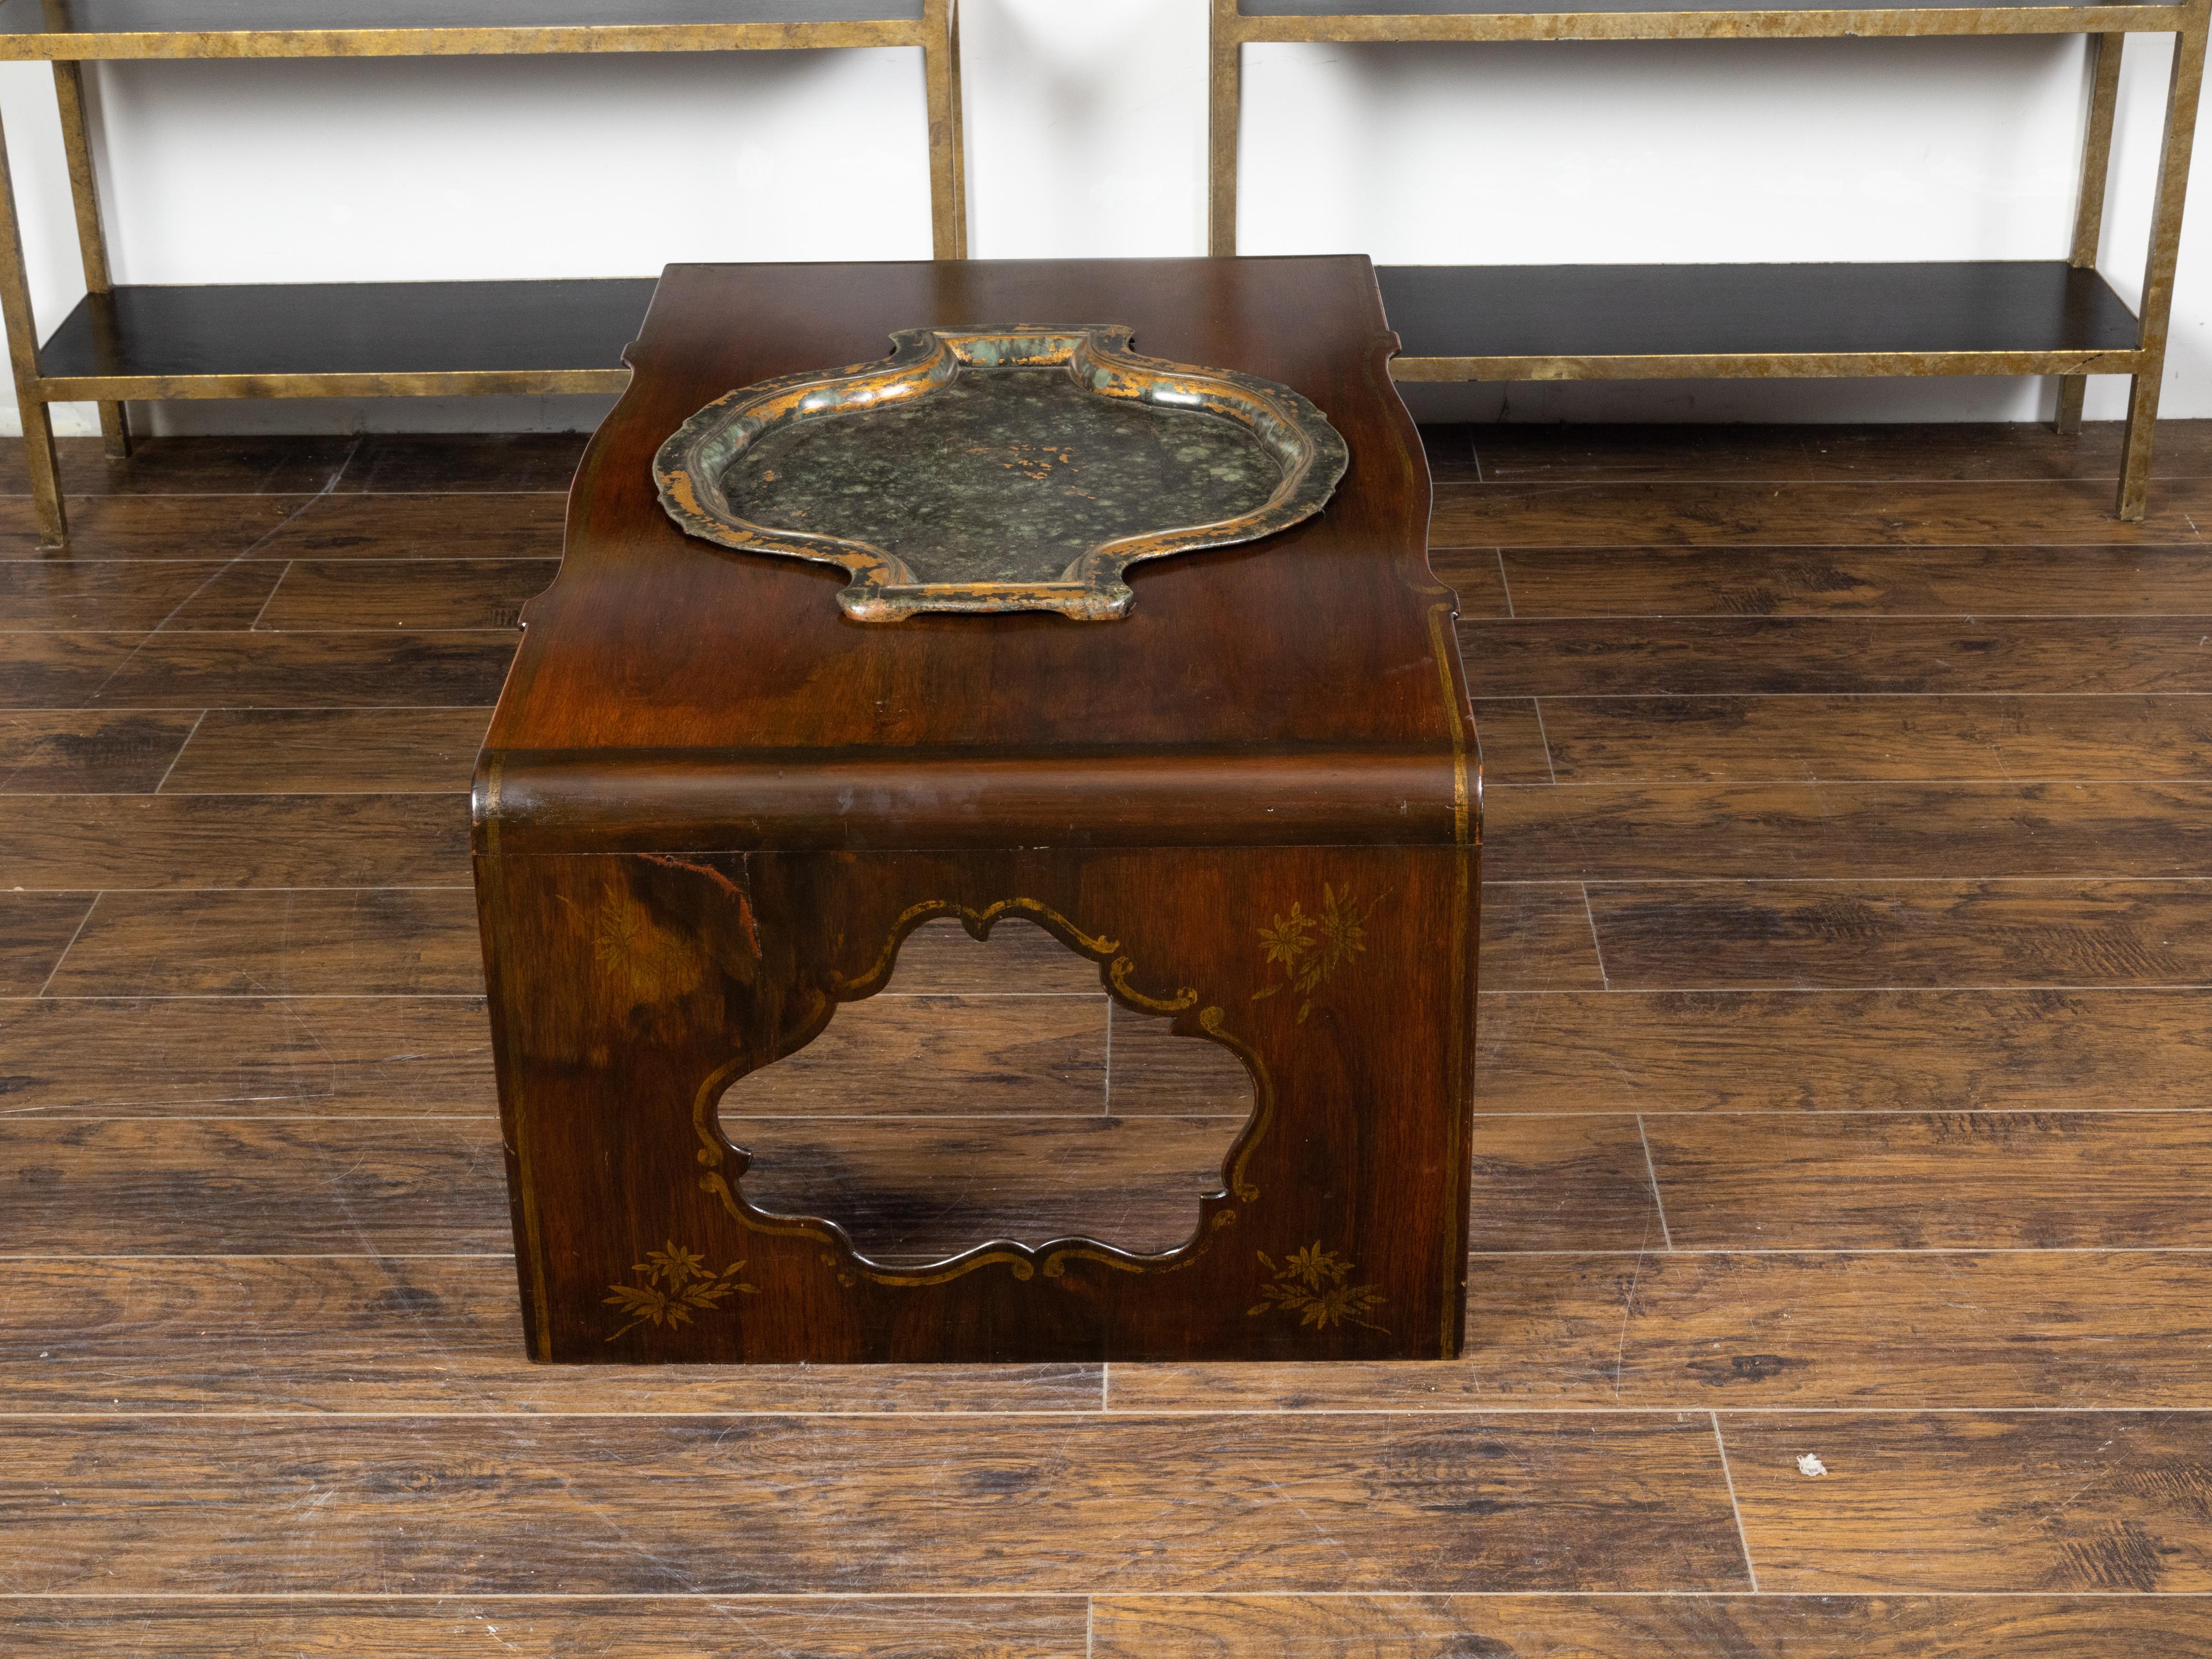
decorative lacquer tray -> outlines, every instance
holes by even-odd
[[[1133,597],[1121,574],[1136,561],[1258,539],[1319,512],[1347,466],[1347,447],[1315,404],[1285,386],[1230,370],[1188,367],[1131,354],[1125,326],[1079,325],[900,330],[892,356],[878,362],[784,377],[731,392],[689,419],[659,451],[654,467],[664,507],[688,532],[722,545],[836,564],[853,575],[838,602],[855,619],[890,621],[921,611],[1053,611],[1085,621],[1124,616]]]

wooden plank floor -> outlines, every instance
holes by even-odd
[[[164,440],[121,466],[66,443],[76,551],[40,554],[27,498],[0,497],[0,1651],[1018,1659],[2161,1658],[2212,1655],[2212,422],[2169,426],[2146,524],[2109,518],[2113,428],[1435,429],[1437,564],[1459,591],[1486,769],[1486,876],[1470,1352],[1449,1365],[550,1369],[521,1358],[467,864],[465,784],[524,600],[552,575],[574,439]],[[1010,930],[988,948],[918,935],[890,989],[725,1105],[791,1193],[830,1194],[885,1252],[927,1255],[993,1220],[1171,1240],[1243,1107],[1243,1079],[1105,1000],[1082,963]]]

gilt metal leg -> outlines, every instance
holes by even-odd
[[[1208,253],[1218,258],[1234,255],[1237,250],[1237,197],[1241,93],[1241,40],[1236,31],[1236,0],[1214,0],[1210,16],[1209,125],[1209,210]]]
[[[38,338],[25,264],[23,246],[4,139],[0,133],[0,321],[3,321],[20,410],[36,516],[42,545],[58,548],[66,545],[67,526],[48,410],[43,398],[38,357]]]
[[[949,260],[963,257],[962,194],[957,173],[960,158],[957,103],[958,76],[953,61],[952,0],[928,0],[925,11],[923,53],[927,119],[933,258]]]
[[[2170,325],[2172,290],[2206,45],[2205,12],[2200,7],[2188,26],[2177,34],[2167,105],[2167,116],[2140,311],[2137,371],[2132,382],[2124,444],[2117,514],[2123,520],[2137,521],[2145,516],[2156,416]]]
[[[2070,264],[2077,269],[2094,270],[2097,266],[2110,163],[2124,34],[2113,33],[2089,37],[2092,87]],[[2080,374],[2061,377],[2056,426],[2059,434],[2071,435],[2080,431],[2087,377]]]
[[[112,292],[112,278],[107,260],[89,141],[89,127],[80,63],[58,60],[53,65],[60,118],[85,278],[89,293],[100,295]],[[120,402],[106,402],[97,405],[106,453],[112,459],[126,459],[131,449],[126,406]]]
[[[2061,435],[2078,435],[2081,424],[2086,391],[2086,375],[2071,375],[2060,378],[2058,399],[2053,429]]]
[[[951,164],[956,248],[955,258],[968,258],[969,231],[965,186],[967,165],[964,147],[964,94],[962,77],[962,55],[957,0],[953,0],[950,21],[948,55],[951,135]]]

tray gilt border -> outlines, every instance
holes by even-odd
[[[1113,620],[1127,614],[1133,597],[1122,573],[1137,562],[1261,538],[1319,513],[1348,466],[1348,448],[1319,408],[1289,386],[1237,371],[1179,364],[1130,352],[1131,329],[1121,325],[916,328],[893,332],[894,354],[877,362],[785,376],[734,391],[696,413],[665,442],[653,466],[662,506],[686,533],[728,548],[796,557],[842,567],[854,580],[837,597],[846,615],[864,622],[895,621],[921,611],[1054,611],[1080,621]],[[732,509],[720,482],[741,451],[771,429],[919,400],[969,368],[1041,368],[1058,365],[1097,396],[1225,418],[1243,426],[1276,457],[1284,475],[1267,501],[1253,512],[1212,522],[1152,530],[1096,544],[1071,562],[1055,581],[926,583],[905,562],[870,543],[751,523]]]

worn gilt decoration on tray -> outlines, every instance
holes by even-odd
[[[725,546],[839,565],[854,577],[838,602],[855,619],[888,622],[922,611],[1050,611],[1085,621],[1122,617],[1133,598],[1121,573],[1137,561],[1256,540],[1312,516],[1328,501],[1347,466],[1347,447],[1317,407],[1289,387],[1246,374],[1166,362],[1131,353],[1127,326],[1075,325],[899,330],[891,357],[878,362],[779,378],[729,393],[689,419],[659,451],[654,467],[664,507],[689,533]]]

